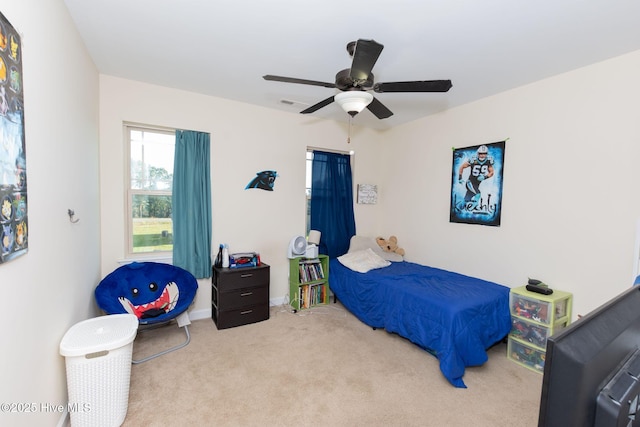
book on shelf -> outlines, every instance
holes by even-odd
[[[313,260],[303,260],[299,262],[299,277],[301,282],[308,282],[320,280],[324,279],[324,272],[321,263],[317,258]]]
[[[300,308],[309,308],[315,305],[322,304],[324,303],[326,296],[326,286],[323,284],[316,284],[312,285],[303,285],[299,287],[299,298]]]

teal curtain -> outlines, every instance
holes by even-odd
[[[195,131],[177,130],[176,134],[173,179],[172,215],[173,223],[173,265],[180,267],[190,272],[197,278],[206,278],[211,277],[211,238],[212,234],[211,207],[210,150],[210,134]]]

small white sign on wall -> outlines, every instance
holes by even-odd
[[[377,185],[369,184],[358,184],[358,195],[357,202],[360,204],[377,204]]]

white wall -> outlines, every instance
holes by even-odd
[[[24,426],[55,425],[62,416],[59,412],[41,409],[40,404],[65,405],[67,401],[64,359],[59,353],[59,342],[70,326],[97,313],[92,293],[100,274],[99,253],[100,249],[98,179],[98,73],[85,51],[62,1],[23,0],[19,1],[0,0],[0,11],[22,35],[27,165],[29,249],[26,255],[0,265],[0,289],[3,299],[0,321],[2,328],[2,351],[0,355],[0,403],[36,403],[37,413],[0,413],[0,425]],[[74,209],[80,221],[72,225],[67,215],[67,208]]]
[[[294,113],[287,113],[248,105],[218,98],[101,75],[100,80],[100,145],[102,241],[102,274],[106,275],[118,266],[117,261],[123,259],[125,251],[124,178],[124,146],[122,124],[126,121],[209,132],[211,136],[212,213],[214,257],[219,243],[228,243],[231,252],[258,251],[263,261],[271,266],[271,299],[279,300],[288,293],[288,268],[286,252],[290,238],[305,233],[305,163],[307,146],[355,152],[354,182],[376,183],[378,177],[377,154],[382,138],[378,133],[365,129],[352,128],[351,143],[347,144],[347,130],[345,126]],[[356,210],[358,232],[374,233],[377,226],[376,213],[380,206],[357,206]],[[278,174],[273,192],[255,189],[245,190],[247,183],[261,170],[276,170]],[[199,280],[200,287],[192,310],[211,310],[210,280]]]
[[[511,287],[524,286],[528,277],[540,278],[553,287],[574,293],[574,314],[585,314],[631,285],[636,221],[640,214],[640,199],[637,192],[640,151],[640,51],[526,86],[396,128],[385,143],[382,153],[387,162],[384,184],[383,222],[389,230],[393,225],[408,259],[496,281]],[[502,224],[498,227],[448,223],[451,183],[452,149],[506,140]]]

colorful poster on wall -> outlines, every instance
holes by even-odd
[[[453,158],[450,215],[450,222],[486,225],[491,226],[499,226],[501,218],[505,141],[457,149],[453,149]]]
[[[8,261],[26,253],[28,249],[27,212],[26,150],[25,142],[21,39],[18,33],[4,16],[0,12],[0,264]]]

